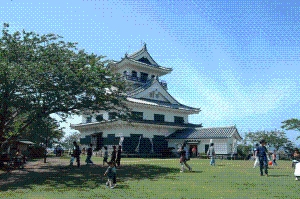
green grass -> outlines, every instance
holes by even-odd
[[[243,161],[217,160],[215,168],[209,165],[209,160],[197,159],[193,159],[188,162],[193,168],[193,172],[179,173],[179,159],[153,159],[123,158],[121,162],[123,166],[117,170],[117,176],[118,186],[114,189],[110,189],[105,186],[106,179],[103,175],[107,167],[100,166],[102,159],[93,157],[93,161],[97,164],[88,166],[82,165],[79,169],[75,167],[71,169],[67,167],[69,159],[65,158],[61,158],[58,164],[51,163],[50,157],[47,164],[42,164],[38,171],[29,169],[22,171],[17,171],[11,174],[0,174],[0,181],[16,179],[12,182],[0,186],[0,198],[300,198],[300,193],[299,188],[300,182],[294,180],[293,171],[290,161],[278,161],[278,166],[269,169],[269,177],[259,175],[259,168],[253,169],[253,161]],[[84,156],[81,161],[84,163]]]

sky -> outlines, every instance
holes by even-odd
[[[10,23],[10,30],[15,31],[19,30],[34,31],[40,34],[53,33],[63,36],[65,41],[78,42],[78,47],[90,53],[107,56],[107,58],[119,61],[127,53],[132,53],[140,49],[145,41],[149,53],[159,65],[173,68],[172,73],[162,77],[168,84],[168,90],[180,103],[202,109],[199,114],[190,116],[189,121],[197,124],[202,123],[204,127],[230,126],[235,124],[242,136],[247,132],[251,131],[280,129],[282,121],[292,118],[300,118],[299,110],[300,94],[299,82],[300,71],[299,67],[300,59],[300,1],[296,0],[167,0],[145,0],[141,1],[129,0],[25,0],[0,0],[0,23]],[[294,142],[299,133],[295,131],[286,131],[289,138]],[[75,117],[67,122],[78,123],[79,119]],[[65,132],[72,132],[68,127]]]

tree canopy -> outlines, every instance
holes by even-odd
[[[50,114],[55,113],[60,114],[64,119],[70,114],[78,114],[88,110],[96,111],[101,110],[113,110],[119,113],[125,110],[126,106],[122,103],[124,99],[125,85],[117,75],[111,73],[106,67],[107,61],[104,60],[105,57],[87,53],[83,50],[78,50],[76,47],[77,43],[63,41],[61,36],[54,34],[39,35],[38,33],[22,31],[9,34],[9,24],[4,24],[0,41],[0,138],[7,136],[10,132],[21,133],[28,127],[40,118],[47,118]]]
[[[245,134],[245,139],[243,140],[249,141],[254,144],[254,143],[258,143],[263,139],[271,146],[275,148],[277,150],[282,147],[287,146],[285,145],[289,143],[289,139],[287,137],[285,132],[281,130],[274,130],[270,131],[264,131],[250,132]]]
[[[280,127],[287,130],[295,130],[300,131],[300,120],[295,118],[291,118],[291,119],[286,120],[281,123],[284,124]],[[297,138],[298,140],[300,137],[299,135]]]

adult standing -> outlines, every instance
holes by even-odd
[[[80,167],[80,150],[79,146],[75,140],[73,143],[74,147],[73,148],[73,157],[76,158],[77,166],[78,167]],[[73,165],[73,161],[72,160],[71,165]]]
[[[113,146],[113,150],[111,154],[111,160],[109,160],[115,164],[116,158],[116,146]]]
[[[121,157],[122,149],[121,145],[119,145],[118,150],[116,154],[116,164],[119,168],[120,165],[120,163]]]
[[[215,155],[214,143],[211,143],[209,148],[207,152],[207,154],[210,158],[210,164],[211,166],[215,166],[215,157],[216,153]]]
[[[265,147],[266,143],[266,142],[263,138],[260,142],[260,146],[257,148],[256,155],[257,156],[259,157],[260,169],[260,175],[263,176],[263,168],[264,170],[264,171],[267,177],[268,175],[268,160],[267,156],[268,152],[266,146]]]
[[[253,155],[255,159],[254,165],[253,168],[254,168],[259,165],[259,159],[257,155],[256,154],[257,148],[259,147],[259,143],[258,145],[257,143],[254,149]]]

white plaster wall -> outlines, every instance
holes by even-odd
[[[137,125],[133,126],[125,125],[116,125],[109,128],[103,128],[93,129],[82,131],[80,131],[81,135],[82,138],[88,135],[98,132],[103,132],[103,137],[107,137],[108,134],[113,134],[117,137],[121,136],[128,137],[132,134],[143,134],[143,137],[148,138],[153,138],[155,134],[156,135],[163,136],[167,136],[175,131],[173,128],[165,128],[146,126],[141,126]]]
[[[226,142],[228,142],[227,139],[213,139],[214,146],[216,154],[227,154],[231,152],[232,151],[228,151],[228,145],[230,145]],[[205,146],[206,144],[210,144],[210,139],[203,139],[205,140],[201,140],[201,142],[198,146],[198,152],[200,153],[204,153],[205,151]]]

